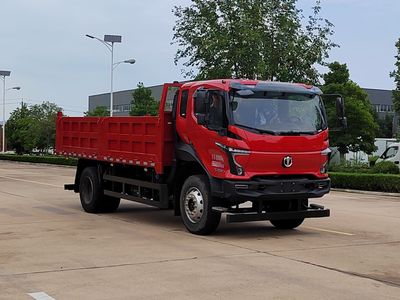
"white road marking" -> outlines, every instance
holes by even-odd
[[[12,180],[24,182],[37,184],[42,185],[54,187],[61,188],[61,186],[59,185],[55,185],[41,182],[28,180],[21,179],[5,176],[0,176],[0,178],[2,178]]]
[[[331,230],[323,229],[322,228],[310,227],[302,226],[302,228],[314,230],[319,231],[331,233],[343,235],[349,236],[353,236],[356,234],[344,232]]]
[[[28,295],[37,300],[54,300],[56,299],[50,296],[44,292],[36,292],[34,293],[28,293]]]

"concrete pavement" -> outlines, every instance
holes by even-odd
[[[29,293],[42,292],[55,299],[244,299],[366,299],[400,299],[400,203],[397,198],[336,192],[315,201],[331,208],[332,217],[306,220],[297,230],[285,231],[275,229],[267,222],[227,224],[223,220],[217,233],[206,237],[191,235],[184,228],[179,218],[173,216],[173,211],[164,211],[131,202],[123,201],[117,213],[93,215],[82,212],[77,194],[63,190],[63,184],[73,182],[74,168],[15,163],[0,161],[0,299],[34,299]]]

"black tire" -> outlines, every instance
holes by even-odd
[[[118,209],[120,202],[121,199],[105,195],[104,194],[103,199],[101,206],[101,212],[108,213],[114,212]]]
[[[86,167],[83,171],[80,178],[80,184],[79,188],[80,198],[81,204],[84,210],[89,213],[110,212],[115,211],[118,207],[120,202],[119,198],[110,197],[104,195],[102,184],[98,175],[98,171],[96,167]]]
[[[207,235],[215,231],[220,223],[221,213],[212,210],[212,199],[208,179],[205,175],[194,175],[187,178],[182,188],[180,198],[180,208],[182,220],[185,226],[189,232],[200,235]]]
[[[295,219],[277,220],[271,220],[269,221],[273,224],[272,225],[279,229],[293,229],[299,226],[303,223],[304,219],[305,218],[298,218],[300,219]]]

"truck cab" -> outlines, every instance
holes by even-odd
[[[329,192],[330,186],[327,170],[330,152],[328,138],[328,124],[320,89],[309,85],[245,80],[216,80],[210,81],[187,83],[181,86],[178,98],[177,112],[174,118],[176,126],[176,158],[185,165],[187,161],[193,161],[200,165],[206,175],[213,201],[213,209],[227,213],[227,222],[235,222],[268,219],[278,228],[293,228],[301,224],[305,217],[321,217],[329,215],[329,211],[319,206],[307,204],[309,199],[320,197]],[[186,205],[198,215],[195,207],[203,207],[193,199],[195,205]],[[244,202],[251,202],[251,207],[239,208]],[[192,225],[193,220],[186,220],[187,227]],[[273,213],[277,213],[278,219],[274,219]],[[343,111],[340,101],[339,111]]]

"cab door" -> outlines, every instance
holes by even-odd
[[[191,99],[191,117],[192,121],[188,124],[188,139],[194,150],[198,158],[211,176],[219,178],[225,177],[227,172],[229,173],[229,162],[226,154],[220,145],[226,145],[227,141],[227,128],[228,124],[226,115],[225,100],[225,92],[214,88],[202,88],[193,93]]]
[[[172,160],[173,156],[174,142],[174,133],[173,118],[174,100],[178,96],[180,88],[183,85],[175,81],[174,83],[168,83],[164,84],[159,107],[159,126],[158,124],[159,136],[158,151],[161,162],[165,164],[170,164]]]

